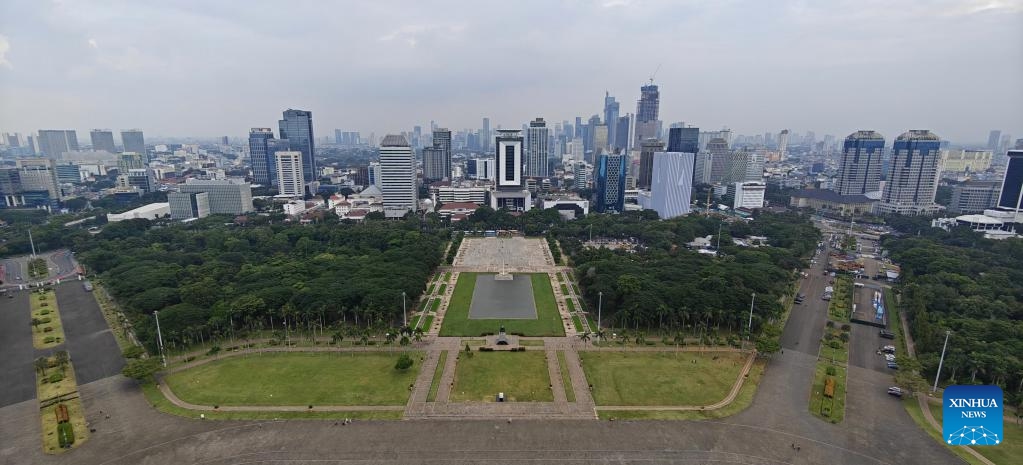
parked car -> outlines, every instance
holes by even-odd
[[[891,369],[898,370],[898,366],[897,364],[893,362],[889,362],[887,365],[887,367]]]
[[[887,391],[888,394],[897,397],[901,398],[903,393],[903,391],[898,387],[889,387]]]
[[[883,338],[890,339],[894,339],[895,337],[894,333],[891,332],[887,330],[880,330],[879,335]]]

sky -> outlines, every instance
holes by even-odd
[[[335,128],[382,135],[436,123],[453,129],[478,128],[485,115],[496,125],[514,128],[538,116],[554,122],[601,114],[605,90],[621,101],[622,113],[634,112],[640,86],[652,79],[661,89],[661,119],[716,130],[727,126],[740,135],[789,130],[844,136],[858,129],[878,129],[889,141],[905,130],[925,128],[958,143],[985,142],[992,128],[1023,138],[1023,0],[733,0],[375,1],[36,0],[0,1],[0,131],[28,133],[40,129],[77,129],[82,142],[91,128],[143,128],[149,140],[160,136],[245,137],[250,127],[276,127],[283,109],[312,110],[317,137],[332,136]]]

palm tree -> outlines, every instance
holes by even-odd
[[[364,332],[361,334],[361,338],[360,340],[363,346],[369,345],[368,344],[369,338],[368,333]]]
[[[635,340],[636,344],[641,346],[645,344],[646,340],[644,334],[640,332],[635,336]]]
[[[588,342],[589,341],[591,336],[589,332],[583,332],[583,333],[579,335],[580,341],[581,339],[584,343],[584,344]]]
[[[62,373],[64,373],[66,367],[69,362],[69,355],[66,350],[62,350],[55,353],[54,357],[56,362]]]
[[[386,333],[385,338],[387,343],[389,344],[393,344],[393,343],[397,338],[397,334],[388,332],[390,333]]]
[[[331,339],[331,343],[338,347],[339,347],[344,338],[344,335],[338,330],[337,330],[332,333]]]
[[[413,335],[413,341],[417,342],[421,342],[423,338],[423,333],[420,328],[417,328],[417,330]]]
[[[676,346],[683,345],[684,347],[685,339],[683,333],[679,332],[677,332],[674,337],[673,340]]]
[[[411,342],[408,336],[402,336],[400,340],[399,339],[399,344],[403,347],[407,347]]]
[[[34,360],[34,368],[44,376],[46,375],[46,369],[48,366],[48,360],[44,357],[40,357]]]
[[[43,323],[42,322],[41,319],[32,317],[34,318],[31,319],[31,323],[34,329],[38,329],[38,325]]]

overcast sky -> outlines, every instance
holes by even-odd
[[[640,87],[660,65],[654,80],[661,88],[661,119],[667,123],[680,120],[707,129],[731,128],[744,135],[789,129],[844,136],[858,129],[877,129],[890,140],[909,128],[927,128],[954,142],[986,141],[988,130],[997,128],[1023,138],[1023,0],[646,1],[642,0],[555,1],[271,1],[151,0],[115,1],[73,0],[3,0],[0,4],[0,131],[77,128],[84,143],[89,128],[143,128],[148,136],[246,136],[249,127],[274,127],[286,107],[312,110],[318,137],[332,136],[334,127],[381,135],[435,122],[456,129],[480,127],[484,115],[505,127],[516,127],[539,115],[553,122],[601,113],[605,89],[622,101],[622,113],[634,111]]]

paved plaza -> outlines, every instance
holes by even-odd
[[[469,315],[469,319],[537,319],[537,315],[530,275],[516,275],[511,279],[498,280],[494,274],[479,274],[476,279]]]
[[[500,272],[505,269],[509,272],[532,272],[545,271],[554,267],[553,261],[547,249],[546,241],[542,239],[517,237],[507,238],[473,238],[465,237],[454,262],[454,267],[483,272]]]

